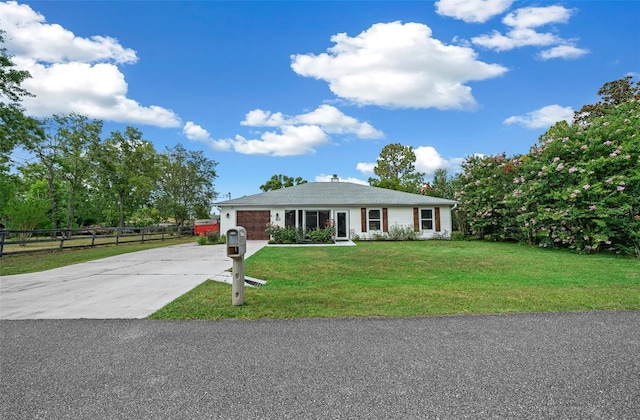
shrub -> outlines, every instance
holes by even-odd
[[[197,243],[200,245],[206,245],[208,244],[208,240],[207,236],[203,234],[199,234],[197,238]]]
[[[466,217],[470,229],[477,237],[495,240],[514,240],[543,247],[564,247],[579,252],[590,253],[604,250],[640,257],[640,118],[640,84],[632,85],[628,79],[608,84],[599,92],[606,101],[584,107],[571,124],[561,120],[543,134],[527,155],[508,157],[504,155],[468,158],[463,165],[462,185],[457,197],[461,203],[460,210]]]
[[[461,241],[465,240],[465,236],[463,232],[457,231],[453,231],[451,235],[451,240],[454,241]]]
[[[407,225],[403,226],[397,224],[397,223],[389,228],[388,237],[389,240],[398,241],[417,240],[417,233],[411,225]]]
[[[332,226],[328,226],[324,228],[317,228],[309,231],[309,237],[311,242],[316,243],[332,243],[335,234],[335,230]]]

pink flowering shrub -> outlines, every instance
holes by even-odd
[[[479,237],[504,240],[515,240],[544,247],[563,247],[586,253],[605,251],[640,256],[640,106],[638,88],[636,96],[623,102],[598,109],[597,115],[577,119],[570,125],[563,121],[556,124],[540,137],[538,145],[532,147],[527,155],[508,158],[504,155],[480,158],[472,156],[463,166],[462,185],[457,195],[471,231]]]

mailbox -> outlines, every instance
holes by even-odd
[[[246,252],[246,229],[239,226],[237,226],[227,230],[226,235],[227,252],[227,256],[233,258],[243,257]]]

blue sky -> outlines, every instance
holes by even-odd
[[[131,125],[141,130],[160,152],[179,143],[218,162],[216,187],[221,199],[259,193],[259,186],[276,173],[322,182],[334,174],[353,182],[366,182],[383,146],[394,142],[413,147],[417,155],[416,168],[430,176],[439,166],[455,173],[464,157],[474,154],[525,153],[555,121],[571,118],[573,111],[598,99],[596,92],[605,82],[640,73],[640,1],[562,1],[442,0],[438,1],[263,1],[259,2],[203,1],[36,1],[0,3],[0,26],[6,33],[5,45],[19,67],[29,70],[33,77],[22,85],[37,96],[24,101],[27,113],[40,118],[74,111],[105,122],[104,135]]]

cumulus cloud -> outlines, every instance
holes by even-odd
[[[467,109],[475,107],[475,100],[471,94],[471,88],[464,84],[470,81],[483,80],[500,76],[506,72],[506,68],[496,64],[488,64],[478,60],[475,52],[469,47],[446,45],[432,37],[432,31],[428,26],[418,23],[402,23],[397,21],[389,23],[377,23],[355,37],[342,33],[332,36],[331,41],[336,44],[325,53],[317,54],[298,54],[291,57],[291,68],[300,75],[326,81],[334,94],[358,105],[373,105],[403,108]]]
[[[355,118],[348,116],[334,106],[324,104],[311,112],[295,116],[286,116],[279,112],[274,113],[259,109],[253,110],[246,114],[245,120],[241,122],[241,125],[257,127],[278,127],[290,125],[302,125],[318,126],[324,131],[329,134],[355,134],[358,138],[365,139],[378,139],[384,137],[384,133],[376,129],[370,124],[366,122],[360,122]]]
[[[588,51],[590,50],[578,48],[574,46],[570,45],[562,45],[560,46],[554,47],[539,53],[537,56],[543,60],[558,58],[562,58],[567,60],[576,59],[590,52]]]
[[[266,132],[261,135],[259,139],[247,139],[238,135],[234,139],[229,141],[235,151],[244,154],[257,154],[275,156],[289,156],[310,154],[315,152],[315,147],[331,143],[330,139],[326,132],[317,126],[302,125],[300,126],[284,126],[280,127],[280,132]]]
[[[574,112],[571,107],[563,107],[559,105],[550,105],[528,113],[522,116],[511,116],[504,121],[504,124],[518,124],[530,129],[548,128],[555,124],[557,121],[565,120],[570,123],[573,120]]]
[[[240,125],[257,128],[268,128],[272,130],[261,132],[258,137],[250,139],[238,134],[234,138],[220,139],[214,140],[209,133],[201,127],[190,122],[185,125],[183,132],[190,140],[199,141],[210,145],[217,150],[227,150],[232,149],[236,152],[244,154],[253,154],[275,156],[289,156],[309,154],[315,153],[317,147],[333,143],[331,138],[341,135],[353,135],[360,139],[378,139],[384,137],[384,133],[366,122],[361,122],[355,118],[347,115],[335,107],[328,105],[322,105],[313,111],[293,116],[287,116],[280,112],[257,109],[248,112]]]
[[[200,126],[190,121],[188,121],[183,128],[183,133],[189,140],[201,142],[210,146],[215,150],[221,150],[219,151],[229,150],[231,146],[228,141],[218,140],[214,140],[211,136],[209,132]]]
[[[362,163],[357,163],[356,168],[359,171],[365,175],[373,175],[374,173],[374,169],[376,165],[376,163],[368,163],[360,162]]]
[[[450,173],[459,172],[461,163],[465,160],[462,158],[451,158],[445,159],[433,146],[420,146],[414,149],[414,152],[416,156],[416,161],[415,166],[417,171],[425,173],[427,177],[432,176],[437,169],[445,169]]]
[[[135,100],[127,97],[128,86],[117,65],[134,63],[138,60],[135,51],[121,46],[116,39],[100,36],[85,38],[75,36],[72,32],[59,25],[46,23],[45,17],[33,10],[30,6],[11,1],[0,4],[0,20],[5,34],[5,45],[17,67],[29,71],[32,77],[23,82],[21,86],[37,96],[24,98],[23,104],[28,114],[37,117],[45,117],[55,114],[77,112],[92,118],[128,123],[134,123],[166,127],[175,127],[181,125],[178,116],[171,110],[158,106],[144,106]]]
[[[444,158],[433,146],[419,146],[419,147],[413,149],[416,157],[415,168],[418,172],[422,172],[428,177],[432,176],[437,169],[445,169],[451,174],[460,172],[461,166],[465,159],[453,157],[451,158]],[[356,169],[365,175],[373,175],[376,163],[361,162],[356,165]]]
[[[505,25],[511,28],[504,35],[498,31],[472,38],[473,44],[498,51],[505,51],[528,46],[540,47],[557,46],[539,54],[539,57],[545,60],[555,58],[573,59],[588,53],[588,50],[575,47],[573,41],[564,39],[552,32],[539,32],[535,29],[547,25],[561,23],[567,23],[574,11],[563,7],[555,6],[521,8],[505,16],[502,21]]]
[[[482,23],[487,21],[491,18],[504,12],[510,7],[514,0],[439,0],[435,2],[436,11],[439,15],[451,17],[462,20],[469,23]]]

